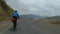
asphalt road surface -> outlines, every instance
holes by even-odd
[[[11,27],[7,30],[4,32],[2,33],[5,34],[60,34],[60,28],[57,28],[56,26],[43,23],[39,23],[26,19],[22,19],[24,20],[19,20],[16,30],[17,31],[14,31],[10,30]]]

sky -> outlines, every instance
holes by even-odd
[[[5,0],[7,4],[15,10],[17,10],[20,15],[30,14],[43,16],[53,16],[60,15],[60,0]]]

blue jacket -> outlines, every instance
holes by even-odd
[[[19,15],[17,14],[19,13],[15,12],[14,11],[13,16],[17,17]]]

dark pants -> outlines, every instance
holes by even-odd
[[[17,25],[17,22],[14,22],[13,25],[13,30],[15,30]]]
[[[13,30],[15,30],[17,25],[17,18],[13,16],[12,23],[13,21]]]

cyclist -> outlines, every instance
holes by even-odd
[[[17,24],[17,19],[19,19],[19,15],[16,10],[13,12],[12,20],[13,26],[13,31],[15,31]]]

